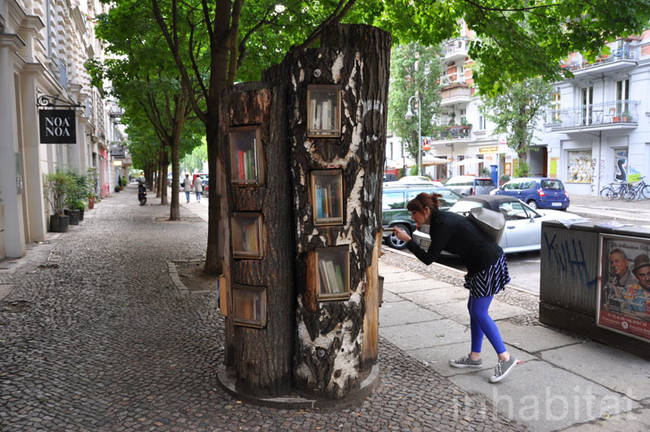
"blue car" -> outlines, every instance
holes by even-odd
[[[570,200],[568,195],[561,180],[544,177],[526,177],[513,179],[489,193],[493,195],[505,195],[515,197],[526,203],[533,208],[566,210],[570,204]]]

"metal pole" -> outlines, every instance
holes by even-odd
[[[417,98],[418,102],[418,141],[417,152],[418,150],[417,156],[418,156],[417,160],[418,176],[422,176],[422,156],[421,133],[421,100],[419,94],[416,93]]]

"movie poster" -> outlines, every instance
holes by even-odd
[[[624,236],[600,234],[600,274],[598,290],[597,325],[621,333],[646,341],[650,343],[650,240]]]

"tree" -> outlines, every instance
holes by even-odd
[[[167,205],[167,169],[171,156],[172,170],[172,192],[170,210],[170,220],[180,220],[179,197],[179,154],[182,136],[185,130],[186,137],[197,131],[185,127],[186,121],[190,120],[192,112],[188,100],[188,88],[181,85],[175,65],[166,53],[166,45],[149,10],[138,2],[133,0],[124,0],[121,8],[113,8],[106,14],[98,16],[97,37],[107,42],[107,52],[114,56],[101,64],[96,61],[88,61],[87,66],[95,85],[101,88],[105,79],[111,83],[108,93],[117,98],[125,111],[123,120],[142,129],[148,127],[153,131],[157,142],[161,144],[157,149],[160,168],[158,178],[160,183],[158,189],[162,204]]]
[[[406,119],[409,98],[417,94],[422,100],[421,122],[422,136],[431,135],[433,130],[433,118],[439,111],[439,87],[437,81],[440,76],[441,71],[439,51],[438,47],[427,47],[414,43],[394,47],[391,54],[391,64],[389,98],[388,121],[389,129],[406,141],[408,153],[417,160],[418,142],[417,116]],[[414,101],[412,109],[416,108],[418,102]]]
[[[517,83],[510,83],[508,93],[493,95],[482,95],[483,104],[480,109],[486,117],[496,124],[495,133],[506,134],[508,146],[515,150],[518,156],[523,163],[522,170],[527,166],[527,154],[531,145],[537,121],[543,109],[550,102],[553,85],[540,78],[533,78]]]

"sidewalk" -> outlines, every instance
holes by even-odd
[[[525,427],[495,411],[486,396],[470,393],[381,337],[379,347],[380,383],[373,393],[356,407],[331,411],[273,409],[246,404],[231,398],[217,383],[215,372],[224,359],[223,341],[224,323],[216,308],[216,294],[181,294],[169,276],[167,262],[197,257],[206,249],[207,223],[188,211],[199,204],[182,205],[183,222],[167,222],[169,208],[158,205],[153,197],[145,207],[138,206],[135,186],[128,186],[125,190],[97,204],[82,223],[46,245],[37,246],[22,264],[0,271],[0,283],[9,288],[0,302],[0,430],[4,432],[53,431],[283,431],[292,430],[307,431],[523,431]]]
[[[650,363],[626,353],[543,326],[537,320],[538,296],[511,288],[495,297],[490,310],[492,317],[496,320],[509,352],[522,362],[505,380],[497,384],[487,383],[496,362],[496,354],[486,338],[484,342],[484,369],[452,369],[447,361],[469,353],[469,319],[466,307],[468,292],[462,287],[463,273],[437,264],[426,267],[414,258],[385,249],[380,262],[380,272],[384,277],[384,303],[380,310],[380,335],[432,370],[448,379],[464,391],[481,393],[496,406],[498,412],[525,425],[531,431],[650,431]]]
[[[633,223],[645,225],[650,225],[650,200],[637,200],[633,201],[621,200],[609,200],[596,196],[571,194],[570,197],[571,202],[568,209],[569,212],[579,214],[588,217],[609,217],[613,219],[620,219],[623,224],[626,221]]]

